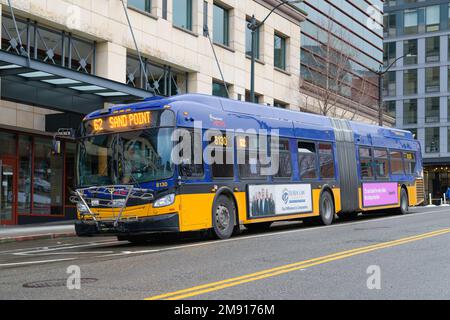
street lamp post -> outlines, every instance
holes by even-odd
[[[304,0],[290,0],[286,1],[283,1],[272,9],[266,17],[262,22],[258,23],[254,14],[247,26],[251,31],[251,81],[250,90],[251,102],[255,103],[255,72],[256,50],[257,50],[256,45],[256,33],[274,11],[283,5],[288,4],[300,3]]]
[[[378,77],[379,96],[378,101],[378,115],[379,125],[383,127],[384,118],[383,120],[384,115],[384,111],[383,92],[383,77],[396,63],[398,61],[406,57],[410,57],[411,55],[412,54],[407,54],[398,58],[391,63],[387,68],[383,70],[383,68],[380,64],[380,67],[378,71],[374,71],[374,73],[376,73]]]

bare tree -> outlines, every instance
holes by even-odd
[[[370,94],[376,93],[376,87],[371,87],[369,79],[375,76],[368,71],[358,77],[351,72],[352,68],[352,60],[356,54],[355,50],[350,47],[336,37],[345,38],[341,32],[341,37],[334,22],[331,19],[326,22],[321,24],[317,34],[318,44],[303,46],[304,54],[302,55],[303,63],[302,68],[306,69],[300,85],[300,91],[305,94],[304,101],[304,109],[307,111],[337,118],[355,119],[360,112],[363,105],[370,105],[371,99]]]

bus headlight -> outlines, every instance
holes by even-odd
[[[85,204],[81,203],[77,203],[77,209],[80,214],[89,213],[89,209],[88,208]]]
[[[175,201],[175,194],[169,194],[155,201],[153,205],[154,208],[159,208],[168,206],[172,205]]]

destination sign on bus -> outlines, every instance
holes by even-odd
[[[114,115],[103,118],[94,119],[86,122],[85,127],[88,134],[97,134],[108,133],[118,131],[123,131],[143,129],[151,127],[152,123],[152,114],[149,110],[144,112],[141,112],[124,114]]]

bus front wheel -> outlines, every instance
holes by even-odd
[[[227,239],[231,237],[235,228],[235,223],[236,209],[233,201],[228,197],[224,195],[220,195],[214,203],[213,210],[213,237],[220,239]]]
[[[322,225],[331,225],[334,221],[335,215],[335,211],[333,198],[329,192],[328,191],[324,191],[321,196],[320,199],[320,214],[319,223]]]

